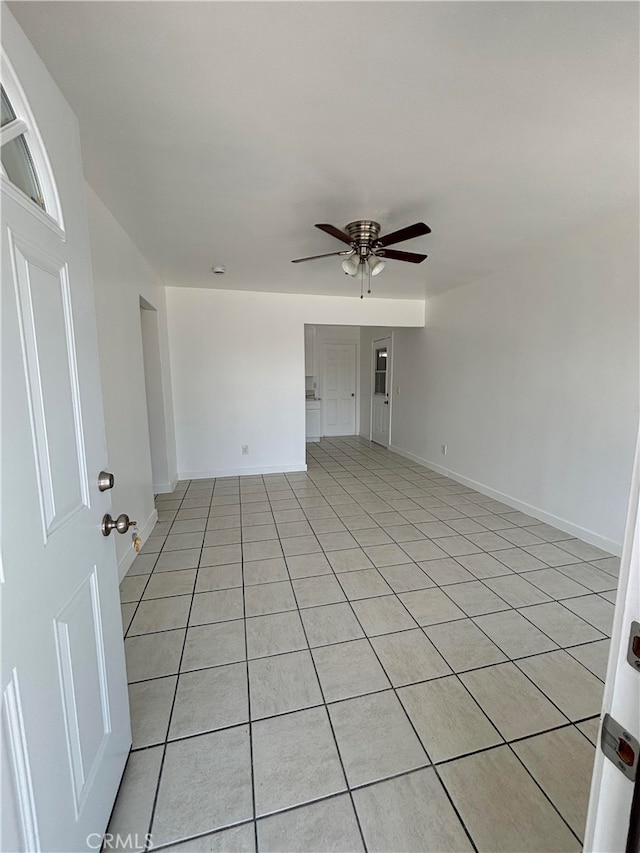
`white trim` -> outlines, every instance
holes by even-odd
[[[118,564],[118,584],[122,581],[132,564],[137,554],[132,545],[125,553]],[[144,525],[139,526],[139,534],[143,545],[149,537],[158,519],[157,509],[154,508]]]
[[[4,125],[0,131],[0,147],[17,138],[26,132],[28,128],[27,124],[21,119],[17,118]]]
[[[277,473],[284,473],[307,472],[307,464],[300,464],[298,465],[289,465],[253,467],[229,469],[222,469],[206,471],[178,472],[178,480],[222,478],[232,476],[255,475]]]
[[[153,487],[154,494],[165,494],[172,493],[175,489],[179,480],[177,478],[169,483],[164,483],[154,484]]]
[[[389,450],[436,472],[448,477],[485,495],[500,501],[541,521],[557,528],[614,555],[620,555],[622,548],[621,543],[617,542],[532,505],[483,484],[475,481],[449,469],[390,444]]]
[[[19,812],[18,818],[21,826],[23,841],[26,850],[37,852],[41,850],[31,768],[26,737],[17,669],[13,667],[9,681],[3,691],[3,727],[8,745],[7,768],[10,775]]]
[[[3,193],[5,194],[22,207],[28,213],[37,218],[39,222],[47,227],[57,237],[63,242],[66,242],[65,232],[61,229],[59,225],[52,216],[35,203],[2,173],[0,173],[0,187]]]

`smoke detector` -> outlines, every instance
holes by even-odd
[[[216,265],[212,267],[212,272],[217,275],[223,275],[226,273],[226,269],[225,265]]]

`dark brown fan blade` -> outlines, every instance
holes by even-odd
[[[425,223],[419,222],[381,237],[375,242],[380,246],[385,246],[407,240],[430,233],[431,229]]]
[[[348,255],[352,254],[352,250],[342,250],[336,252],[328,253],[296,259],[291,261],[294,263],[298,263],[325,257],[340,255]]]
[[[316,224],[315,227],[325,232],[339,240],[345,243],[350,245],[352,241],[348,234],[329,224]]]
[[[413,253],[390,249],[382,249],[375,252],[376,255],[387,259],[390,259],[404,261],[416,264],[421,263],[429,256],[421,254]]]

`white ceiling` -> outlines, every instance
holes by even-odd
[[[291,258],[342,249],[343,245],[312,226],[325,221],[341,228],[355,218],[377,218],[384,233],[423,219],[434,233],[395,247],[430,255],[420,267],[392,261],[374,283],[374,296],[416,298],[468,283],[512,261],[515,256],[581,222],[598,238],[598,223],[612,208],[632,203],[638,196],[638,3],[605,2],[84,2],[13,2],[11,8],[81,121],[86,177],[167,285],[357,295],[357,284],[341,272],[338,257],[292,266]],[[227,265],[225,277],[212,276],[212,264]]]

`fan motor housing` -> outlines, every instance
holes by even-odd
[[[364,258],[368,256],[373,248],[380,231],[380,224],[371,220],[358,220],[350,223],[346,225],[345,230],[352,240],[352,244],[360,256]]]

